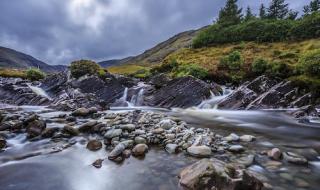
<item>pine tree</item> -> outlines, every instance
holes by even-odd
[[[285,4],[285,0],[272,0],[268,9],[268,18],[273,19],[283,19],[288,15],[289,11],[289,6],[286,2]]]
[[[299,13],[298,11],[291,10],[288,12],[287,19],[291,20],[295,20],[297,17]]]
[[[242,9],[239,9],[237,4],[237,0],[227,0],[227,2],[224,8],[221,9],[219,13],[219,17],[217,22],[222,25],[225,26],[235,25],[240,23],[241,22],[242,14]]]
[[[266,12],[266,8],[265,8],[264,4],[261,4],[259,13],[259,17],[262,19],[265,19],[267,16]]]
[[[312,14],[312,13],[320,11],[320,0],[314,0],[312,1],[311,1],[309,5],[304,6],[304,7],[303,11],[305,15]]]
[[[247,21],[251,20],[251,19],[255,18],[255,16],[252,12],[250,7],[248,6],[246,10],[246,14],[244,20]]]

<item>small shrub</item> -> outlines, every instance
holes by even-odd
[[[264,73],[268,70],[269,65],[267,61],[261,58],[259,58],[255,60],[252,64],[252,72],[258,75],[260,75]]]
[[[35,81],[39,80],[44,79],[46,75],[40,70],[39,69],[31,68],[26,71],[26,75],[27,79],[32,80],[30,81]]]
[[[104,69],[100,68],[98,71],[98,76],[101,78],[105,78],[107,73]]]
[[[179,64],[176,59],[173,59],[168,62],[170,63],[164,63],[160,65],[154,67],[149,71],[153,74],[161,73],[165,73],[170,72],[176,69],[179,65]]]
[[[311,77],[304,75],[300,75],[298,76],[294,76],[289,78],[290,81],[293,82],[294,85],[297,86],[302,89],[305,89],[314,93],[320,95],[320,79],[318,78]]]
[[[224,70],[228,70],[235,71],[240,70],[243,63],[242,56],[241,58],[241,53],[238,51],[233,51],[228,55],[222,58],[219,63],[218,68]]]
[[[150,77],[151,74],[149,69],[143,69],[139,70],[132,74],[131,76],[136,78],[145,79],[149,77]]]
[[[280,54],[279,57],[281,59],[293,59],[298,57],[296,53],[292,52],[284,52]]]
[[[283,62],[276,62],[278,61],[270,63],[270,66],[267,72],[269,75],[282,78],[286,78],[292,75],[293,71],[292,67],[289,65]]]
[[[205,69],[195,64],[182,64],[184,65],[180,65],[174,72],[174,77],[192,76],[197,78],[202,79],[206,78],[208,75],[208,71]]]
[[[78,78],[79,78],[85,75],[94,75],[99,74],[99,70],[101,70],[101,67],[96,63],[92,61],[88,60],[78,60],[80,61],[75,61],[71,63],[70,70],[73,77]]]
[[[316,49],[318,50],[309,51],[306,53],[300,58],[298,66],[301,71],[305,74],[309,76],[317,77],[320,78],[320,49]]]

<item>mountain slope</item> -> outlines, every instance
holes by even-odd
[[[65,70],[66,67],[61,65],[54,65],[56,66],[49,65],[29,55],[19,52],[15,50],[4,47],[0,47],[0,68],[4,68],[23,69],[34,68],[38,68],[43,71],[48,72],[53,72]]]
[[[104,61],[99,63],[101,66],[106,67],[124,65],[130,64],[141,65],[145,65],[156,64],[161,63],[162,60],[170,54],[178,50],[183,48],[190,47],[193,37],[197,35],[199,31],[200,31],[204,28],[202,28],[197,30],[192,30],[180,33],[148,50],[139,55],[130,57],[124,59],[114,60]]]

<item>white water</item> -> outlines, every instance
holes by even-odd
[[[48,99],[51,100],[53,99],[41,88],[37,86],[32,86],[31,84],[27,84],[30,89],[36,94],[43,97]]]
[[[204,100],[201,104],[197,106],[197,108],[202,109],[215,109],[217,108],[217,104],[222,100],[228,96],[234,91],[225,87],[221,87],[223,88],[223,92],[222,95],[218,96],[214,95],[211,91],[211,98],[207,100]]]

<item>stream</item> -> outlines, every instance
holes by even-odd
[[[142,159],[131,157],[120,164],[115,163],[105,159],[110,150],[103,148],[95,153],[86,149],[86,142],[91,139],[100,138],[94,135],[83,135],[59,141],[52,141],[48,138],[37,141],[29,141],[25,134],[8,134],[8,148],[0,154],[0,190],[32,190],[36,189],[47,190],[85,190],[90,189],[97,190],[110,189],[114,190],[129,189],[135,190],[144,189],[156,189],[161,190],[182,189],[179,185],[177,175],[181,169],[199,160],[182,152],[178,154],[169,154],[162,148],[151,146],[148,154]],[[127,89],[119,101],[127,104],[120,103],[118,107],[113,107],[109,110],[102,113],[124,113],[139,110],[164,114],[176,117],[196,128],[208,128],[221,135],[226,136],[233,132],[239,135],[250,134],[255,136],[257,140],[252,143],[245,144],[248,148],[244,153],[227,158],[220,156],[219,152],[212,156],[227,161],[233,159],[239,159],[244,156],[252,154],[257,155],[254,162],[248,169],[262,174],[267,177],[274,190],[297,189],[305,189],[318,190],[320,185],[320,126],[318,118],[313,118],[307,123],[300,123],[286,114],[289,110],[271,110],[251,111],[229,110],[220,110],[214,105],[222,98],[228,95],[229,89],[220,97],[214,97],[205,101],[197,107],[186,109],[174,109],[170,110],[159,108],[143,107],[143,84],[137,87],[138,93],[128,100]],[[30,112],[37,113],[41,118],[52,121],[47,124],[47,128],[54,127],[63,128],[64,123],[57,120],[51,120],[62,114],[70,114],[70,112],[62,112],[39,106],[18,106],[1,105],[0,109],[9,111],[15,114]],[[309,164],[304,166],[271,161],[258,153],[269,150],[275,147],[279,148],[284,151],[296,152],[308,159]],[[104,159],[102,168],[97,169],[92,166],[93,161],[100,159]],[[49,96],[38,88],[31,88],[43,97]]]

